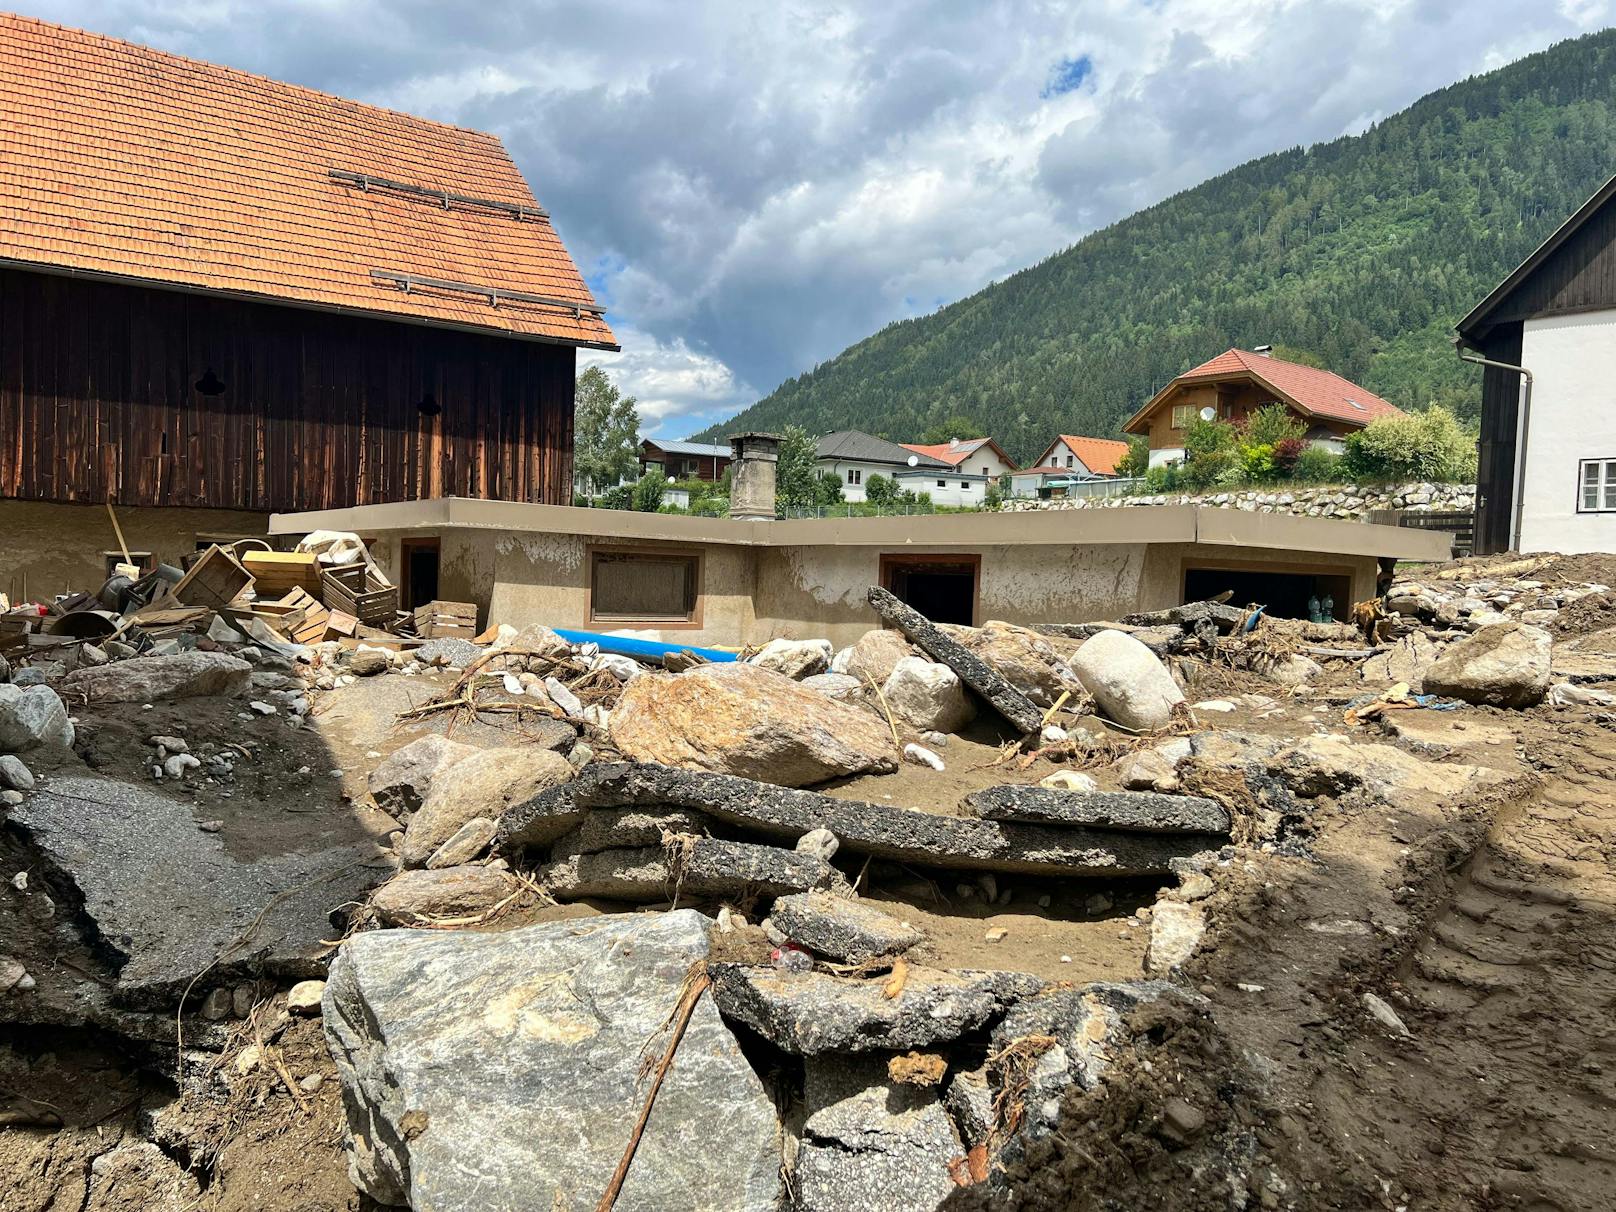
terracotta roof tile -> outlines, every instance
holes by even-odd
[[[1249,373],[1311,414],[1364,424],[1381,417],[1403,415],[1400,409],[1378,396],[1332,372],[1238,349],[1230,349],[1180,376],[1175,383]]]
[[[131,277],[182,287],[482,328],[570,343],[615,346],[611,330],[601,317],[561,307],[420,288],[406,290],[372,279],[372,269],[437,278],[593,305],[592,296],[548,219],[518,218],[507,211],[340,183],[329,172],[340,170],[526,207],[539,205],[498,138],[25,17],[0,14],[0,260]]]
[[[1044,474],[1065,469],[1041,466],[1057,445],[1063,445],[1095,475],[1116,475],[1116,463],[1128,452],[1127,442],[1076,435],[1061,434],[1044,451],[1033,465],[1016,474]]]

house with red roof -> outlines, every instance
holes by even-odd
[[[937,504],[979,506],[986,498],[987,490],[1003,476],[1016,470],[1016,462],[990,437],[980,437],[933,444],[900,443],[904,449],[924,459],[937,460],[953,469],[954,475],[937,478],[924,486]]]
[[[1030,467],[1012,472],[1012,495],[1020,497],[1065,496],[1067,487],[1074,482],[1114,478],[1117,474],[1117,463],[1128,451],[1127,442],[1085,436],[1061,434],[1047,446]]]
[[[1249,351],[1232,348],[1170,381],[1123,425],[1123,432],[1148,437],[1151,467],[1183,460],[1185,432],[1196,418],[1236,422],[1259,408],[1279,402],[1306,426],[1309,440],[1339,453],[1347,435],[1382,417],[1402,415],[1401,410],[1368,390],[1332,372],[1275,358],[1264,349]]]

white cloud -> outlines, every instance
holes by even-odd
[[[559,0],[488,0],[475,7],[397,0],[32,0],[36,14],[501,134],[604,299],[626,352],[609,364],[667,434],[693,430],[894,320],[929,311],[1066,246],[1086,232],[1260,154],[1357,130],[1431,90],[1604,22],[1609,0],[1526,6],[1509,0],[1099,0],[1011,0],[998,6],[933,0],[853,4],[831,0],[563,3]],[[1079,87],[1050,88],[1086,61]]]

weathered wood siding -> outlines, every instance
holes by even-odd
[[[22,499],[298,511],[449,495],[560,504],[570,502],[574,361],[573,348],[336,314],[0,268],[0,496]],[[221,395],[203,395],[195,385],[210,368],[226,387]],[[431,417],[418,407],[429,394],[442,411]]]

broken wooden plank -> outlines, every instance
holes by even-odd
[[[1023,734],[1038,732],[1042,725],[1042,711],[980,658],[944,633],[924,616],[881,587],[871,586],[867,599],[881,618],[895,627],[936,661],[948,666],[974,691]]]

